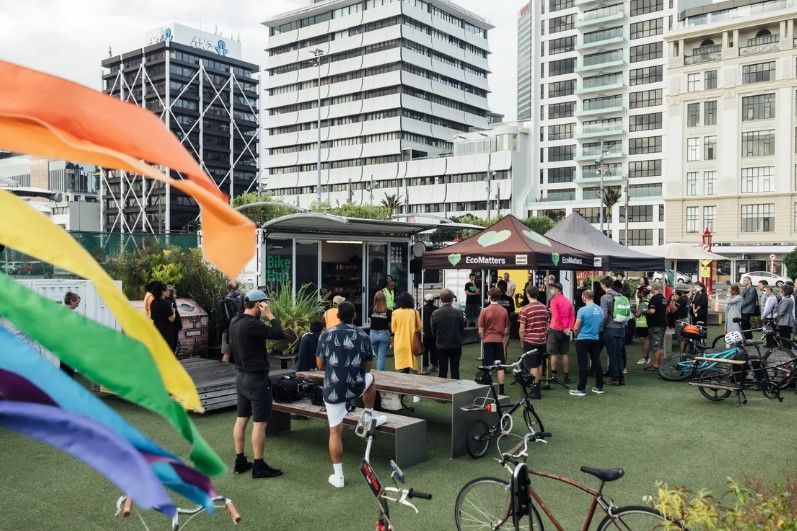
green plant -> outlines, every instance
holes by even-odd
[[[268,194],[247,193],[237,197],[232,201],[232,206],[237,208],[246,205],[257,203],[263,203],[262,205],[254,206],[240,210],[240,212],[259,225],[269,220],[296,212],[298,209],[282,205],[272,196]]]
[[[522,223],[532,230],[539,234],[543,235],[554,227],[555,225],[554,221],[550,218],[546,216],[530,216],[523,220]]]
[[[385,196],[381,203],[383,207],[387,209],[389,213],[389,218],[392,218],[393,215],[398,212],[403,203],[401,197],[397,194],[389,194],[385,193]]]
[[[797,530],[797,474],[788,474],[782,484],[767,485],[760,479],[748,477],[740,483],[728,477],[728,488],[722,497],[716,498],[709,491],[701,490],[694,493],[685,487],[670,489],[665,483],[659,482],[657,486],[657,498],[654,502],[653,506],[674,523],[666,524],[665,529],[680,529],[684,527],[695,530],[707,529],[728,530],[780,530],[793,531]]]
[[[319,299],[317,292],[310,286],[305,285],[297,289],[295,298],[292,293],[291,283],[282,283],[273,291],[269,305],[275,317],[279,319],[287,337],[283,340],[270,343],[271,348],[279,353],[281,357],[293,357],[296,353],[299,341],[303,334],[309,331],[311,321],[320,317],[323,307],[323,301]]]
[[[606,211],[606,219],[611,220],[613,206],[619,202],[622,197],[622,188],[617,186],[615,187],[608,187],[604,188],[601,199]]]
[[[789,253],[783,257],[783,263],[789,275],[793,278],[797,272],[797,247]]]
[[[311,207],[311,211],[323,212],[339,216],[366,219],[390,219],[390,213],[387,207],[383,205],[377,205],[346,203],[333,207],[327,203],[318,204],[314,203]]]

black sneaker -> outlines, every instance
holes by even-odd
[[[562,382],[566,385],[568,385],[572,382],[571,381],[569,373],[565,373],[564,381]]]
[[[539,385],[534,385],[531,390],[530,397],[531,399],[540,400],[541,398],[541,390]]]
[[[236,457],[234,468],[234,474],[242,474],[247,472],[253,468],[252,462],[248,460],[245,456],[241,458]]]
[[[265,462],[259,463],[260,462],[255,462],[252,468],[252,478],[269,478],[281,476],[283,472],[279,469],[275,469],[268,466]]]

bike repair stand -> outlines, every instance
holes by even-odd
[[[551,373],[550,356],[546,355],[544,358],[544,363],[543,376],[540,383],[541,387],[543,383],[545,384],[543,388],[547,390],[551,390],[551,382],[552,382],[564,388],[569,390],[570,386],[560,381],[555,377],[553,377]]]

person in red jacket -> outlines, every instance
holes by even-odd
[[[573,327],[575,323],[575,317],[572,303],[562,294],[562,286],[558,281],[551,285],[553,296],[549,304],[551,315],[547,337],[547,352],[551,359],[551,378],[556,379],[558,359],[561,356],[565,384],[570,384],[569,346]]]

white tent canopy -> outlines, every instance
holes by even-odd
[[[672,260],[730,260],[727,257],[714,253],[706,251],[699,246],[685,243],[668,243],[646,251],[651,255],[660,256]]]

